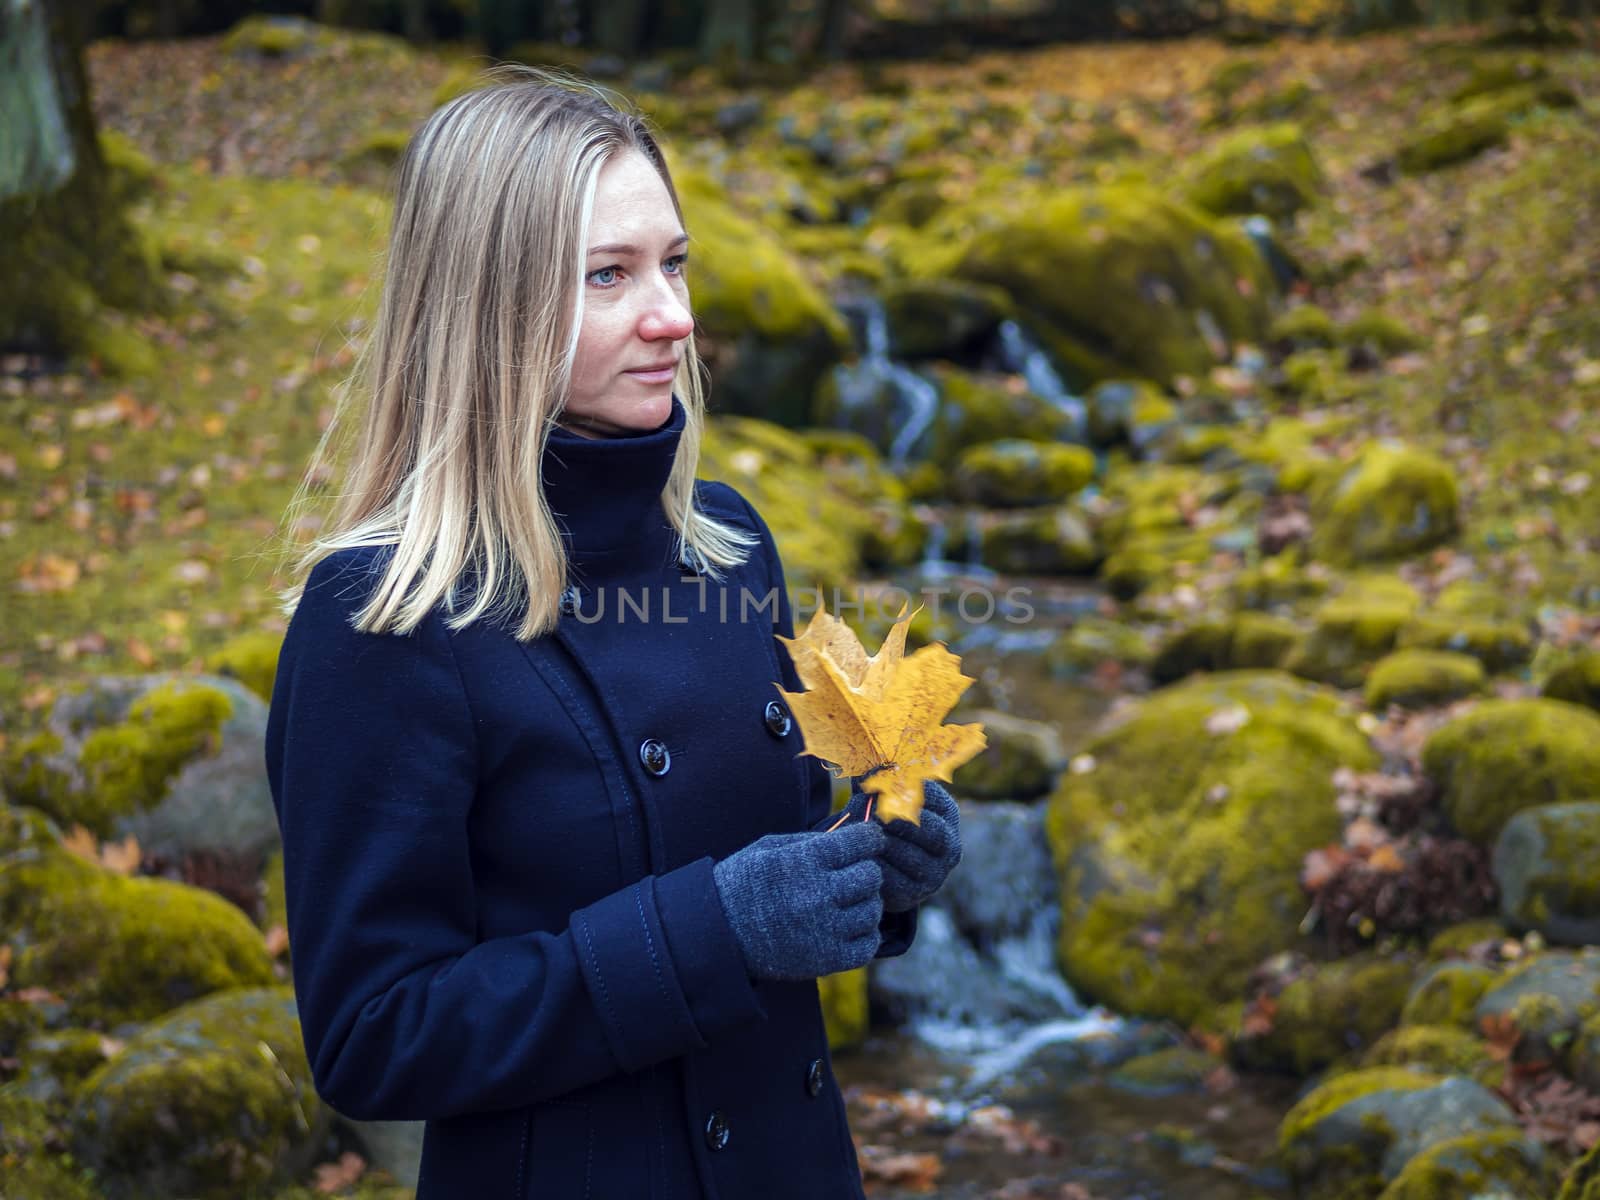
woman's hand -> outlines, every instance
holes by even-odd
[[[883,904],[885,912],[909,911],[939,891],[951,870],[959,863],[962,854],[957,803],[940,782],[928,779],[924,786],[924,803],[920,826],[901,818],[885,823],[886,845],[880,857],[884,875]],[[853,791],[847,807],[830,815],[812,827],[816,832],[863,820],[872,797],[859,790],[861,776],[852,778]]]

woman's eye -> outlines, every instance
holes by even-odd
[[[615,274],[621,269],[613,265],[589,273],[588,279],[604,287],[612,286],[615,282]],[[611,276],[608,278],[600,278],[603,276]]]
[[[675,273],[682,273],[686,266],[688,256],[684,253],[670,257],[667,261],[668,265],[675,264]]]

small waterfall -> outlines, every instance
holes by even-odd
[[[935,386],[908,368],[891,360],[886,312],[882,303],[875,297],[861,297],[850,305],[860,311],[864,323],[863,354],[856,364],[842,364],[834,368],[840,401],[847,410],[871,406],[887,388],[893,393],[895,416],[899,424],[887,448],[887,458],[891,466],[898,468],[905,466],[912,449],[930,427],[938,412],[939,396]]]
[[[1072,440],[1084,441],[1087,433],[1087,407],[1083,398],[1072,393],[1066,386],[1041,347],[1014,320],[1005,320],[999,327],[999,339],[1002,362],[1006,369],[1021,374],[1032,392],[1056,407],[1069,420]]]

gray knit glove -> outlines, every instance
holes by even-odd
[[[887,841],[881,860],[883,871],[883,903],[885,912],[906,912],[934,896],[961,858],[962,851],[957,803],[940,781],[925,780],[921,826],[897,817],[884,825]],[[861,821],[865,795],[856,789],[847,808],[852,822]],[[865,776],[852,778],[855,789]]]
[[[766,835],[714,865],[713,877],[723,909],[742,951],[752,979],[810,980],[870,963],[880,945],[882,869],[876,857],[885,850],[887,834],[877,822],[856,822],[827,833],[811,832]]]

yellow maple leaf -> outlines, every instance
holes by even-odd
[[[905,656],[905,639],[911,617],[903,606],[877,654],[869,657],[853,630],[819,606],[798,638],[776,637],[784,644],[807,691],[796,693],[778,689],[801,727],[805,753],[823,760],[841,775],[864,776],[860,790],[877,798],[877,811],[884,822],[900,817],[920,825],[925,780],[952,781],[954,771],[988,745],[982,724],[944,725],[943,718],[974,680],[960,673],[960,658],[937,642]]]

